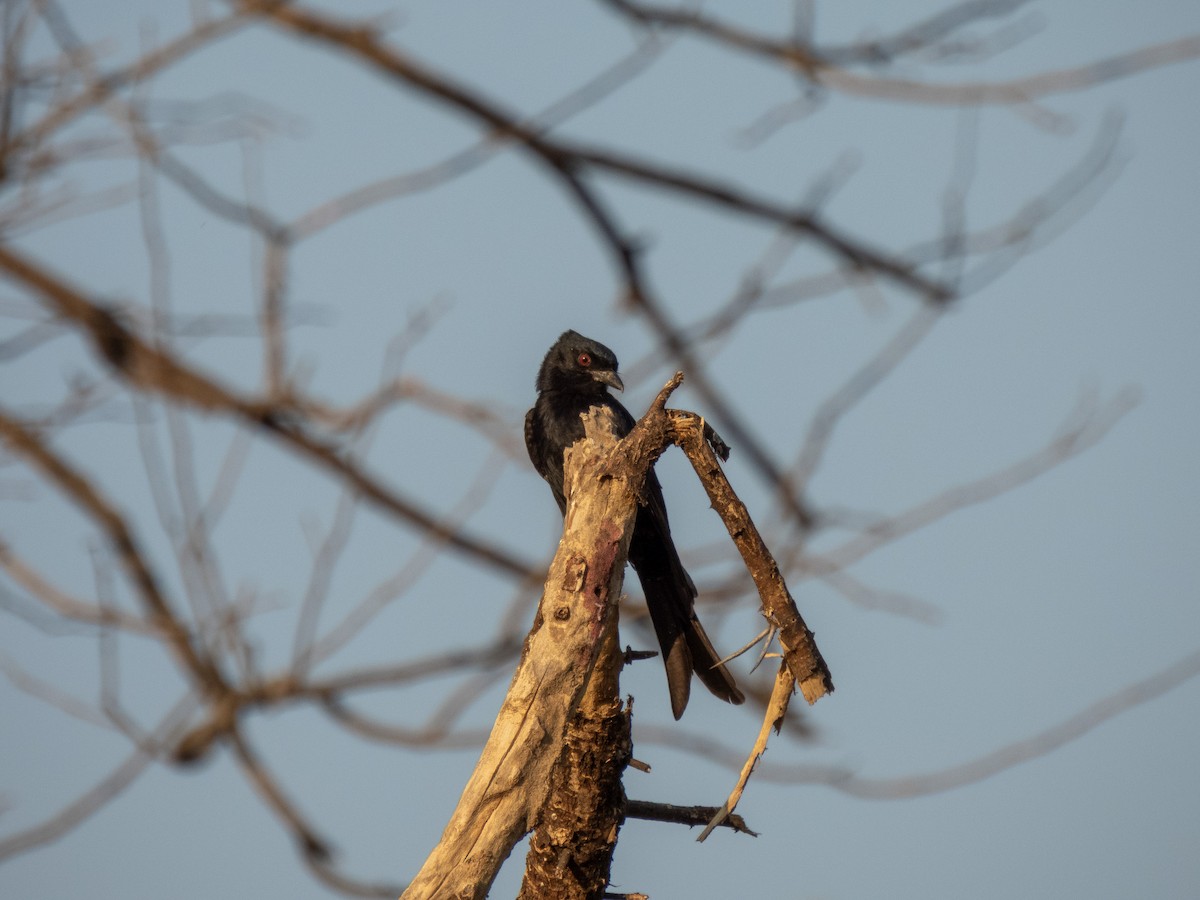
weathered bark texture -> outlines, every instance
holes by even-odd
[[[622,777],[631,754],[630,713],[620,700],[618,680],[621,658],[615,629],[609,629],[578,712],[568,728],[560,761],[552,773],[550,795],[531,839],[525,877],[517,900],[600,900],[607,886],[618,833],[624,820],[625,800]]]
[[[812,704],[834,689],[830,672],[784,581],[776,563],[744,506],[728,482],[706,437],[704,420],[693,413],[671,410],[668,414],[671,424],[673,441],[685,452],[741,555],[760,595],[763,614],[777,630],[787,667],[808,703]]]
[[[504,702],[477,765],[438,844],[404,894],[402,899],[475,900],[486,896],[497,872],[514,845],[537,824],[551,790],[551,775],[563,752],[564,731],[576,712],[602,647],[615,644],[615,618],[636,508],[637,477],[607,475],[605,454],[614,446],[609,426],[585,418],[587,437],[568,450],[565,459],[565,484],[568,506],[562,539],[550,568],[536,619]],[[651,461],[645,458],[640,470],[643,476]]]

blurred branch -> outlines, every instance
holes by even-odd
[[[306,858],[327,861],[331,855],[331,849],[302,815],[277,782],[241,733],[240,729],[234,728],[228,732],[227,739],[242,769],[244,775],[253,785],[268,807],[280,818],[292,833]]]
[[[693,9],[672,8],[624,0],[601,0],[602,4],[639,25],[652,26],[698,34],[732,48],[783,60],[801,69],[811,69],[822,63],[881,65],[913,53],[931,48],[968,25],[983,19],[1005,16],[1026,4],[1029,0],[969,0],[955,4],[894,34],[836,47],[828,46],[817,49],[811,46],[811,26],[798,31],[789,42],[762,37]]]
[[[754,773],[758,779],[777,784],[820,784],[863,799],[878,800],[906,799],[939,793],[980,782],[1029,761],[1046,755],[1080,738],[1106,722],[1134,708],[1152,701],[1200,675],[1200,653],[1198,649],[1154,674],[1104,697],[1064,720],[1028,738],[1013,742],[968,762],[925,774],[892,778],[867,778],[846,767],[763,761]],[[681,729],[644,725],[637,728],[637,741],[672,747],[735,770],[742,764],[745,754],[710,735]]]
[[[19,831],[0,840],[0,860],[6,859],[57,839],[101,809],[140,776],[154,760],[154,753],[170,745],[181,730],[187,717],[196,705],[196,699],[190,694],[179,701],[163,719],[155,732],[152,746],[139,747],[108,775],[53,816],[36,826]]]
[[[979,782],[998,773],[1047,754],[1077,739],[1118,715],[1157,698],[1200,674],[1200,650],[1194,652],[1151,676],[1131,684],[1099,700],[1067,719],[1033,736],[1007,745],[969,762],[933,773],[899,778],[868,778],[846,772],[830,772],[825,782],[840,791],[865,799],[899,799],[928,795]]]
[[[952,299],[944,287],[918,274],[914,269],[838,232],[834,227],[813,217],[808,211],[785,208],[769,198],[754,196],[750,191],[712,179],[686,174],[681,169],[554,139],[523,123],[526,119],[416,62],[413,58],[385,45],[373,28],[326,17],[291,4],[245,0],[240,8],[267,18],[306,37],[320,41],[356,57],[414,89],[457,109],[499,137],[513,140],[540,161],[579,200],[594,222],[602,223],[582,179],[582,170],[589,168],[703,201],[717,209],[783,225],[807,236],[851,267],[872,271],[936,303]],[[610,235],[608,241],[616,250],[623,244]]]
[[[823,401],[813,416],[798,457],[787,476],[795,491],[804,492],[822,460],[838,423],[864,396],[892,372],[930,332],[940,317],[937,311],[928,307],[922,307],[915,311],[907,322],[880,351],[854,373],[846,382]]]
[[[637,23],[684,31],[802,72],[818,86],[856,96],[929,105],[974,106],[1027,104],[1046,96],[1087,89],[1102,83],[1200,57],[1200,36],[1191,36],[1155,44],[1079,66],[1060,69],[1006,81],[952,84],[860,75],[844,67],[853,64],[879,65],[930,43],[981,17],[1008,13],[1019,4],[1012,2],[966,2],[893,38],[828,50],[757,34],[697,11],[672,9],[622,0],[603,0],[609,6]]]
[[[111,71],[94,79],[73,96],[57,103],[39,120],[11,137],[6,154],[11,157],[40,150],[47,145],[52,135],[85,113],[96,108],[123,88],[147,79],[203,48],[243,27],[249,20],[237,12],[197,23],[191,30],[141,57],[131,65]],[[49,19],[53,26],[66,21],[60,16]]]
[[[224,688],[224,678],[216,666],[195,643],[192,635],[172,608],[124,516],[89,480],[50,450],[40,437],[4,411],[0,409],[0,437],[86,513],[108,540],[129,581],[144,604],[151,626],[162,633],[166,642],[184,668],[206,686],[219,690]]]
[[[14,687],[26,694],[39,700],[82,722],[101,728],[112,729],[113,725],[101,712],[91,705],[69,694],[53,684],[37,677],[26,671],[4,655],[0,654],[0,671]]]
[[[1094,446],[1137,404],[1137,391],[1125,390],[1101,406],[1086,398],[1043,448],[989,475],[950,488],[896,515],[880,519],[867,526],[860,535],[827,552],[805,556],[800,564],[814,576],[843,570],[875,550],[967,506],[976,505],[1015,488],[1055,468],[1064,461]]]
[[[0,567],[12,581],[24,588],[27,593],[56,614],[66,619],[100,627],[114,627],[151,637],[161,636],[161,632],[150,622],[136,615],[92,604],[69,595],[50,583],[30,565],[15,554],[8,545],[0,540]]]
[[[450,528],[443,520],[375,479],[337,449],[289,423],[289,411],[237,394],[160,349],[150,346],[114,314],[11,248],[0,246],[0,268],[35,292],[51,310],[77,327],[119,376],[137,389],[168,396],[182,405],[233,416],[252,428],[260,428],[306,459],[349,484],[369,500],[417,528],[446,542],[447,546],[503,572],[522,579],[533,577],[536,568],[500,548]]]
[[[1092,141],[1081,157],[1044,189],[1023,200],[1008,218],[964,231],[948,246],[946,236],[932,237],[905,247],[899,255],[915,265],[926,266],[978,260],[962,276],[957,287],[960,298],[975,294],[1037,250],[1041,250],[1089,210],[1107,185],[1111,184],[1121,167],[1117,152],[1123,117],[1111,112],[1101,122]],[[855,275],[841,267],[772,284],[769,275],[781,262],[753,267],[723,307],[678,329],[668,346],[674,354],[676,345],[687,348],[694,361],[708,351],[708,343],[725,336],[746,317],[770,311],[776,312],[805,301],[833,295],[851,287]],[[768,255],[776,260],[791,251],[791,244],[780,244],[785,233],[774,238]]]
[[[488,137],[436,163],[416,171],[371,182],[313,208],[294,221],[290,229],[296,240],[304,239],[358,212],[389,200],[436,188],[480,166],[504,150],[505,143]],[[626,56],[522,124],[532,131],[549,131],[609,96],[638,76],[662,55],[668,44],[654,36],[642,41]]]

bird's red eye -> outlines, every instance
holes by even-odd
[[[590,366],[592,362],[592,357],[586,352],[581,352],[577,358],[577,361],[580,366],[585,368]]]

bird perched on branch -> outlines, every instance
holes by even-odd
[[[693,670],[716,697],[738,705],[745,699],[720,659],[694,612],[696,589],[679,558],[670,533],[667,512],[658,478],[652,469],[647,473],[643,495],[644,503],[637,511],[628,557],[641,582],[666,669],[673,713],[677,720],[684,713],[689,697]],[[581,415],[593,407],[604,407],[612,411],[617,437],[628,435],[635,423],[633,416],[608,392],[608,388],[623,389],[616,357],[610,349],[573,331],[565,331],[548,351],[536,376],[537,400],[525,417],[525,442],[532,464],[550,486],[559,507],[565,516],[564,475],[564,451],[586,435]]]

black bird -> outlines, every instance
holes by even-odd
[[[742,704],[743,696],[709,640],[694,611],[696,589],[673,544],[660,483],[652,468],[647,474],[644,491],[644,504],[638,509],[628,555],[643,587],[651,619],[663,654],[674,717],[679,720],[687,705],[693,669],[712,694],[730,703]],[[635,423],[633,416],[606,390],[610,387],[623,390],[617,359],[609,348],[574,331],[565,331],[548,351],[537,374],[538,399],[525,418],[525,442],[532,464],[550,486],[559,507],[565,516],[563,451],[585,436],[581,415],[593,407],[606,407],[613,412],[618,438],[629,434]]]

